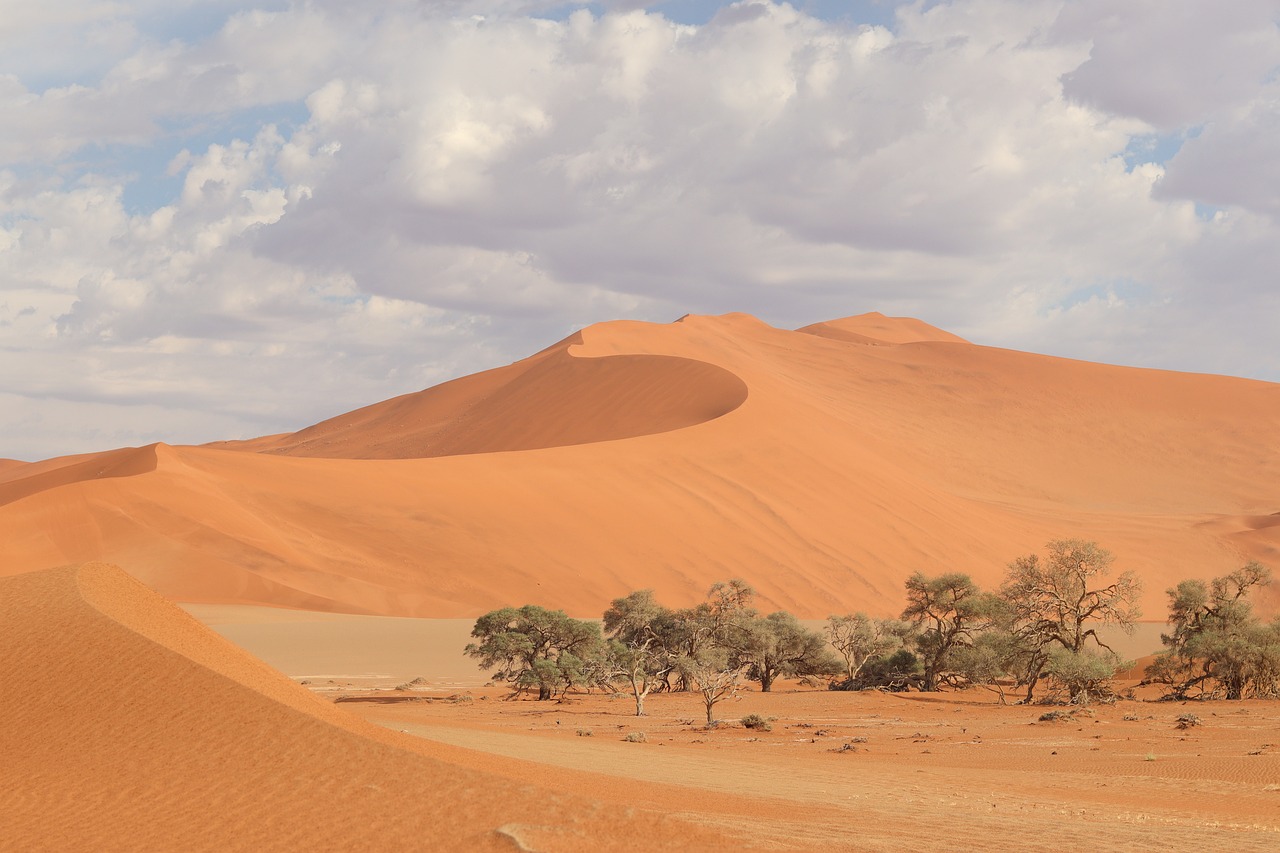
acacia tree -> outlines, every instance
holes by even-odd
[[[840,669],[839,662],[829,650],[825,639],[821,634],[808,630],[790,613],[780,611],[763,618],[757,618],[743,624],[734,637],[733,658],[741,665],[746,667],[746,678],[760,683],[762,692],[770,692],[774,681],[778,676],[790,677],[834,674]]]
[[[1273,696],[1280,692],[1280,621],[1265,625],[1254,615],[1248,597],[1253,590],[1270,583],[1270,572],[1256,561],[1207,584],[1201,580],[1185,580],[1169,591],[1171,634],[1161,635],[1166,651],[1157,657],[1146,673],[1152,680],[1170,685],[1174,697],[1185,698],[1190,690],[1197,689],[1208,695],[1221,695],[1228,699],[1241,699],[1247,695]]]
[[[824,629],[829,643],[844,661],[845,683],[853,683],[868,661],[889,656],[903,647],[912,630],[911,624],[902,620],[892,619],[872,619],[862,612],[849,615],[831,615]]]
[[[464,650],[466,654],[479,660],[483,667],[497,667],[493,680],[511,682],[517,690],[538,689],[538,700],[547,700],[575,685],[585,683],[595,668],[587,663],[603,657],[605,649],[599,626],[594,622],[572,619],[562,611],[552,611],[533,604],[517,608],[508,607],[490,612],[478,618],[470,634],[480,642],[468,644]]]
[[[1015,637],[1010,632],[999,630],[989,630],[978,635],[971,644],[954,650],[951,662],[954,671],[972,684],[982,686],[996,693],[1000,704],[1007,704],[1004,684],[1017,670],[1022,654]]]
[[[677,666],[688,683],[696,684],[696,690],[701,694],[706,712],[706,722],[708,727],[714,726],[713,707],[722,700],[736,695],[744,668],[734,660],[726,648],[711,646],[703,648],[697,655],[681,655],[677,661]]]
[[[747,624],[756,617],[756,610],[751,606],[756,591],[741,578],[712,584],[704,601],[693,607],[676,612],[667,632],[669,650],[679,656],[696,659],[705,651],[715,648],[734,648],[742,643]],[[692,690],[694,682],[685,667],[676,667],[681,690]]]
[[[1096,543],[1070,538],[1047,543],[1048,557],[1042,561],[1035,553],[1013,560],[998,595],[1006,612],[1007,630],[1011,631],[1021,652],[1019,681],[1028,687],[1024,701],[1030,702],[1040,677],[1045,673],[1065,688],[1073,700],[1084,700],[1125,664],[1099,637],[1095,626],[1112,623],[1131,633],[1140,612],[1137,601],[1141,591],[1141,581],[1129,570],[1107,583],[1115,557]],[[1110,666],[1110,675],[1100,675]]]
[[[936,690],[954,649],[970,642],[974,634],[984,623],[984,618],[991,604],[967,574],[947,573],[931,579],[916,571],[906,582],[908,604],[901,617],[922,629],[917,641],[924,668],[922,690],[931,692]]]
[[[664,639],[674,635],[674,613],[656,602],[653,590],[642,590],[614,600],[603,616],[604,630],[610,638],[610,657],[619,671],[629,682],[636,705],[636,716],[644,715],[644,701],[651,691],[664,684],[667,676],[675,667],[676,660]]]

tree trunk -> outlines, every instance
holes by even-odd
[[[706,718],[707,726],[709,727],[714,723],[713,714],[713,710],[714,702],[706,702]]]
[[[550,686],[542,683],[539,687],[539,692],[538,701],[546,701],[552,699],[552,690]]]
[[[1037,673],[1030,678],[1027,684],[1027,692],[1023,704],[1030,704],[1032,701],[1033,693],[1038,681],[1039,674]]]
[[[771,692],[771,687],[775,676],[767,671],[761,673],[760,681],[761,687],[761,692]]]

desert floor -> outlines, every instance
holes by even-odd
[[[650,695],[644,717],[636,717],[630,695],[574,695],[560,703],[511,698],[507,689],[484,685],[485,675],[459,654],[470,621],[341,616],[254,608],[189,605],[186,609],[218,631],[344,709],[372,722],[452,748],[449,761],[607,803],[657,810],[755,839],[762,849],[1280,850],[1280,702],[1169,703],[1136,699],[1077,710],[1063,721],[1040,722],[1043,706],[999,706],[993,693],[977,690],[938,694],[835,693],[787,682],[765,695],[753,686],[714,708],[721,725],[709,731],[697,694]],[[771,719],[771,732],[745,729],[738,720],[751,713]],[[1196,714],[1201,724],[1179,729],[1182,714]],[[644,732],[644,743],[623,741],[632,732]]]

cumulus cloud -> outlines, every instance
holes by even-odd
[[[683,313],[746,310],[786,326],[868,310],[915,314],[978,341],[1112,361],[1280,378],[1280,353],[1240,321],[1275,307],[1267,274],[1277,261],[1276,136],[1276,3],[1250,0],[1234,5],[981,0],[898,5],[892,26],[810,16],[807,4],[738,1],[694,26],[671,21],[661,3],[623,2],[576,10],[564,2],[206,3],[201,26],[142,0],[131,4],[69,4],[75,15],[22,18],[22,37],[35,44],[74,31],[99,34],[100,51],[64,63],[13,53],[0,75],[0,327],[10,348],[0,359],[0,380],[13,396],[0,423],[0,455],[50,455],[119,439],[193,441],[294,429],[337,411],[522,356],[589,322],[623,316],[667,321]],[[74,437],[32,427],[81,404],[120,430]],[[1172,160],[1143,163],[1133,153],[1154,133],[1187,138]],[[95,153],[125,149],[155,158],[143,176]],[[141,211],[124,197],[141,180],[169,189]],[[146,413],[147,425],[128,432],[129,413]],[[1205,346],[1184,344],[1193,326]]]

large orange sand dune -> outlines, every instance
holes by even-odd
[[[1064,535],[1096,539],[1145,577],[1147,616],[1163,617],[1164,590],[1183,577],[1219,574],[1254,558],[1280,566],[1280,386],[1264,382],[1100,365],[977,346],[919,322],[867,315],[789,332],[743,314],[657,324],[618,322],[596,325],[524,361],[344,415],[294,434],[208,447],[151,447],[0,469],[0,535],[9,572],[96,559],[116,560],[163,594],[181,601],[247,603],[376,614],[465,617],[499,605],[537,602],[596,616],[612,597],[648,586],[675,605],[694,601],[715,580],[741,575],[758,587],[768,605],[816,618],[859,608],[886,615],[901,609],[901,581],[911,572],[968,571],[985,584],[997,583],[1008,560]]]
[[[11,850],[569,850],[632,849],[635,837],[664,849],[738,849],[740,842],[645,812],[627,813],[533,786],[539,775],[535,767],[520,783],[449,763],[439,757],[462,753],[370,725],[323,701],[225,641],[112,565],[90,564],[0,579],[0,682],[6,689],[0,716],[0,848]],[[519,763],[503,770],[518,777]]]

